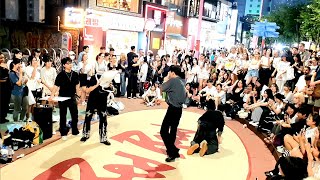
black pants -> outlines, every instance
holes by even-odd
[[[0,116],[0,122],[4,120],[5,120],[6,117],[8,112],[9,112],[9,106],[11,95],[11,90],[9,84],[6,82],[1,82],[0,85]]]
[[[138,74],[134,73],[130,75],[129,74],[128,80],[127,93],[127,97],[131,97],[131,93],[132,95],[132,97],[136,97],[137,91],[137,79],[138,81],[137,75]]]
[[[71,116],[72,121],[71,123],[72,133],[73,135],[77,135],[79,132],[77,127],[78,119],[78,112],[77,103],[75,98],[72,98],[65,101],[59,102],[60,118],[60,127],[59,129],[61,136],[64,136],[68,134],[69,130],[69,129],[66,125],[67,108],[69,108],[69,109]]]
[[[97,109],[97,113],[99,117],[99,132],[100,142],[105,142],[107,139],[107,110],[105,109],[104,111]],[[90,136],[91,121],[92,117],[95,112],[95,109],[90,109],[90,106],[86,111],[85,121],[83,127],[83,137],[89,138]]]
[[[173,157],[178,155],[179,150],[175,145],[176,136],[177,132],[177,128],[179,124],[180,119],[182,114],[182,108],[178,108],[171,105],[169,105],[165,116],[161,126],[160,133],[167,150],[167,154],[169,157]]]
[[[261,68],[259,71],[259,79],[260,79],[259,81],[261,85],[261,87],[264,85],[268,86],[270,77],[271,77],[271,73],[272,73],[270,69],[268,68]]]

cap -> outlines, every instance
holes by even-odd
[[[74,55],[76,54],[72,51],[69,51],[69,56]]]
[[[38,48],[34,50],[36,51],[34,52],[40,53],[42,51],[40,50],[42,49]]]

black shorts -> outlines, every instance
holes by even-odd
[[[79,74],[80,87],[87,86],[88,82],[87,78],[87,74]]]

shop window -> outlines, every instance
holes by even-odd
[[[139,5],[139,0],[97,0],[97,6],[116,9],[127,11],[138,13]]]
[[[260,5],[257,5],[258,8],[260,8]]]
[[[259,10],[257,10],[256,13],[259,13]]]
[[[252,7],[252,4],[250,4],[250,7]]]
[[[251,11],[253,10],[249,10],[249,13],[253,12]]]

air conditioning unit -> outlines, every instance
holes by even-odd
[[[26,5],[27,5],[26,17],[28,22],[35,22],[44,23],[45,17],[45,0],[25,0],[27,1]]]
[[[5,18],[7,19],[14,20],[18,20],[19,18],[19,0],[5,0]]]

